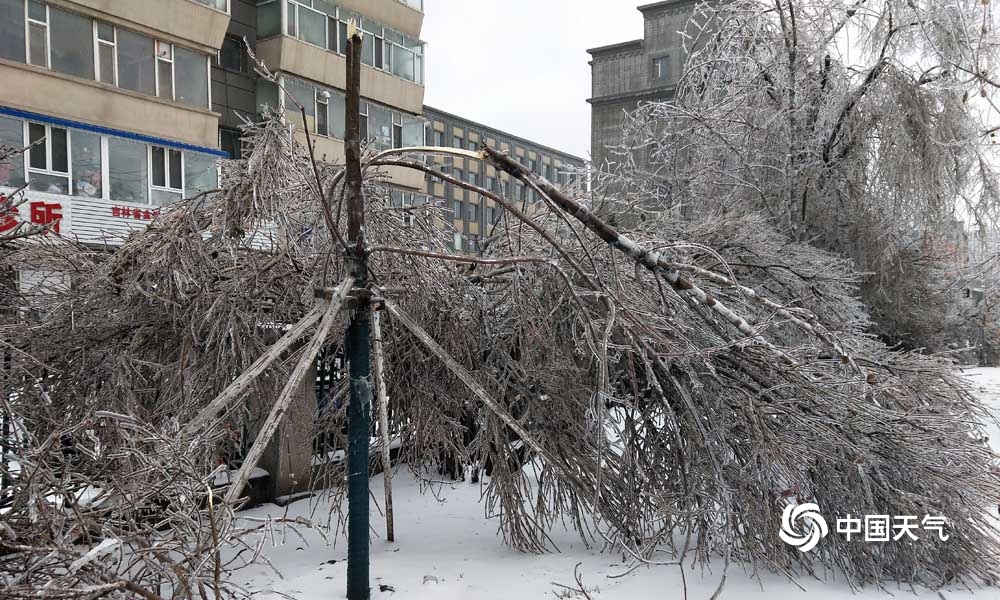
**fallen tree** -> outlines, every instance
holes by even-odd
[[[717,557],[789,573],[839,568],[854,586],[897,580],[926,585],[994,582],[999,543],[984,507],[1000,496],[1000,481],[980,424],[989,414],[945,360],[892,350],[864,333],[868,323],[850,261],[780,235],[761,216],[708,212],[692,220],[652,214],[616,227],[590,209],[585,193],[565,193],[499,152],[430,147],[349,153],[349,168],[318,163],[278,119],[247,127],[247,158],[224,163],[221,189],[178,204],[112,255],[53,240],[8,242],[6,260],[14,268],[66,272],[72,283],[14,299],[22,318],[2,324],[1,336],[12,349],[3,409],[18,425],[6,462],[5,524],[0,530],[0,578],[20,596],[62,597],[134,593],[149,598],[243,593],[226,583],[226,571],[257,558],[268,524],[249,526],[234,513],[240,491],[211,492],[217,449],[228,430],[245,427],[262,445],[280,418],[287,388],[320,345],[340,347],[349,317],[384,303],[383,344],[389,427],[402,438],[403,454],[415,469],[438,459],[442,449],[493,464],[484,499],[510,544],[529,551],[551,550],[546,531],[557,523],[572,523],[584,540],[623,550],[638,560],[684,565]],[[816,553],[802,553],[779,539],[784,507],[810,502],[832,515],[943,515],[951,538],[877,545],[830,535]],[[498,202],[505,209],[477,255],[456,254],[447,248],[449,212],[435,203],[407,208],[394,202],[384,170],[414,168]],[[436,170],[427,158],[436,155],[487,162],[537,191],[542,202],[530,207]],[[327,435],[339,438],[348,402],[329,407],[321,422]],[[343,494],[344,464],[330,462],[331,494]],[[349,295],[359,258],[365,259],[367,283]],[[537,456],[525,469],[513,454],[522,445]],[[480,434],[468,444],[463,438],[470,414]],[[351,389],[372,385],[354,376]]]

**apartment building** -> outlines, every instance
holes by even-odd
[[[245,119],[255,120],[265,107],[284,110],[286,118],[302,138],[307,127],[316,145],[316,155],[331,161],[344,160],[344,142],[347,24],[352,18],[363,31],[362,95],[362,134],[377,149],[424,143],[424,122],[421,116],[424,91],[424,44],[419,38],[423,19],[422,0],[232,0],[232,20],[212,72],[213,109],[221,115],[220,146],[235,156],[241,152],[238,129]],[[410,169],[389,170],[393,186],[413,193],[423,189],[423,175]],[[243,39],[278,78],[277,83],[256,76],[243,48]]]
[[[588,101],[592,107],[592,134],[591,157],[595,169],[608,169],[611,164],[619,160],[610,149],[622,145],[624,114],[636,109],[641,103],[655,101],[669,101],[673,97],[686,57],[681,34],[691,16],[697,0],[667,0],[637,7],[644,19],[643,38],[590,49],[592,73],[592,96]],[[642,152],[633,157],[640,168],[648,165],[648,156]]]
[[[217,186],[216,160],[225,154],[218,147],[219,115],[212,111],[210,65],[224,39],[229,21],[227,0],[0,0],[0,145],[31,148],[21,156],[0,167],[0,195],[26,186],[27,201],[19,208],[23,220],[50,226],[62,235],[97,245],[117,245],[133,229],[145,227],[163,205]],[[15,220],[0,218],[0,227],[13,227]]]
[[[484,145],[506,152],[530,170],[554,183],[572,184],[586,169],[586,160],[441,110],[424,105],[423,115],[427,122],[427,142],[431,145],[478,150]],[[481,240],[489,236],[491,228],[501,216],[503,210],[492,200],[427,175],[426,180],[426,193],[450,210],[454,250],[476,252]],[[524,203],[529,207],[541,201],[535,192],[481,160],[440,157],[434,158],[436,168],[455,177],[500,193],[504,193],[506,198]]]

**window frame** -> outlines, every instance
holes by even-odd
[[[330,91],[317,86],[314,92],[315,109],[314,113],[315,129],[315,134],[327,137],[331,137],[330,132],[330,119],[329,100],[331,96]],[[319,129],[320,125],[320,120],[319,116],[321,106],[325,116],[324,123],[326,131],[322,133]]]
[[[47,3],[38,0],[37,3],[45,7],[45,22],[38,21],[30,16],[30,7],[32,0],[26,0],[24,4],[25,10],[25,24],[26,34],[25,38],[26,52],[26,64],[49,70],[51,70],[51,22],[49,6]],[[38,65],[32,62],[31,50],[32,28],[32,24],[44,26],[45,32],[46,56],[44,65]]]
[[[160,61],[170,65],[170,76],[171,94],[169,100],[172,102],[176,101],[175,53],[174,44],[169,42],[154,38],[154,61],[155,97],[166,100],[169,99],[161,96],[160,68]],[[161,57],[159,52],[161,45],[165,46],[170,49],[169,59]]]
[[[158,191],[179,194],[182,199],[185,195],[185,152],[181,149],[146,143],[148,188],[147,204],[153,204],[152,199],[152,191]],[[153,174],[153,154],[154,148],[161,148],[164,152],[164,180],[165,184],[161,186],[155,184]],[[176,188],[170,187],[171,180],[170,169],[170,152],[177,152],[180,156],[180,187]]]
[[[103,23],[112,28],[113,40],[110,42],[101,39],[99,32],[102,22],[95,18],[92,22],[94,41],[94,50],[95,82],[107,84],[118,88],[118,46],[117,48],[118,29],[115,25],[108,23]],[[109,46],[112,50],[112,83],[104,82],[102,78],[104,66],[100,58],[101,46]]]
[[[26,146],[30,146],[30,125],[34,124],[44,127],[45,134],[44,135],[46,152],[45,157],[46,164],[45,168],[38,168],[31,165],[30,155],[32,148],[30,148],[24,153],[27,159],[25,172],[34,171],[45,175],[72,178],[71,133],[70,128],[60,127],[56,127],[49,123],[40,122],[28,120],[23,120],[23,135],[22,140],[28,140]],[[53,127],[66,131],[66,144],[67,170],[64,172],[57,171],[52,168],[52,158],[53,142],[52,131]],[[25,180],[30,182],[30,176],[26,176]]]

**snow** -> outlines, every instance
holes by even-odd
[[[684,598],[680,571],[674,566],[643,567],[620,578],[608,578],[627,571],[630,565],[621,561],[624,557],[586,548],[572,532],[558,531],[551,535],[562,552],[539,556],[521,553],[505,546],[499,534],[497,521],[485,518],[479,486],[463,482],[434,486],[436,494],[420,493],[420,483],[406,467],[400,467],[393,480],[396,543],[384,541],[385,521],[375,504],[371,509],[373,536],[371,552],[372,598],[451,600],[455,599],[586,598],[581,594],[568,593],[556,584],[575,587],[574,568],[578,563],[584,586],[593,600]],[[269,539],[263,553],[281,573],[281,577],[263,565],[254,565],[235,573],[235,582],[255,592],[258,600],[292,597],[298,600],[325,600],[344,597],[346,582],[346,541],[343,536],[331,537],[327,543],[317,532],[301,529],[302,538],[290,532],[281,533],[277,526],[274,543]],[[802,576],[794,582],[783,576],[770,574],[753,577],[737,565],[732,565],[721,597],[736,600],[804,599],[813,600],[876,600],[893,596],[921,600],[1000,599],[1000,589],[984,588],[972,591],[956,588],[942,591],[916,590],[894,585],[885,590],[870,588],[854,594],[843,579],[830,574],[825,581]],[[325,523],[328,506],[315,498],[279,508],[271,504],[240,514],[249,518],[305,518]],[[686,575],[688,599],[708,600],[718,587],[722,569],[721,559],[709,569],[688,569]],[[1000,417],[1000,369],[971,369],[966,374]],[[380,474],[370,481],[372,497],[382,503],[383,484]],[[989,424],[991,444],[1000,451],[1000,426]],[[380,591],[380,585],[391,586],[395,591]]]
[[[239,471],[235,470],[223,470],[216,474],[213,479],[213,485],[218,487],[229,484]],[[270,474],[265,470],[255,466],[250,472],[247,478],[249,480],[253,480],[259,478],[267,477]]]

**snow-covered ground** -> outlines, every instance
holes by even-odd
[[[441,486],[436,495],[420,492],[418,483],[406,468],[400,468],[393,482],[396,543],[384,542],[385,520],[373,505],[371,517],[377,537],[372,544],[372,597],[402,600],[432,599],[439,600],[465,599],[584,598],[556,585],[574,586],[574,568],[578,563],[584,586],[593,600],[684,598],[681,576],[676,566],[644,567],[621,578],[608,578],[628,570],[620,555],[603,554],[586,548],[573,533],[563,532],[552,535],[562,553],[538,556],[520,553],[505,546],[499,535],[497,521],[484,518],[484,508],[479,502],[479,486],[462,483]],[[264,552],[282,576],[261,565],[238,571],[236,581],[263,599],[290,597],[300,600],[325,600],[344,597],[346,574],[346,540],[342,537],[325,541],[316,532],[304,531],[304,540],[289,532],[279,537],[277,546],[268,545]],[[871,600],[890,597],[887,591],[872,589],[854,594],[843,581],[832,578],[826,582],[802,577],[796,583],[776,574],[753,578],[734,565],[730,570],[722,597],[737,600],[788,598],[815,600]],[[1000,599],[1000,589],[915,591],[903,587],[890,589],[894,596],[923,600]],[[303,517],[326,521],[326,507],[305,500],[282,509],[272,505],[244,513],[247,517]],[[715,571],[687,571],[687,598],[708,600],[718,587],[722,561]],[[973,369],[967,373],[1000,417],[1000,369]],[[381,500],[383,485],[380,475],[371,480],[372,496]],[[1000,450],[1000,428],[990,425],[990,441]]]

